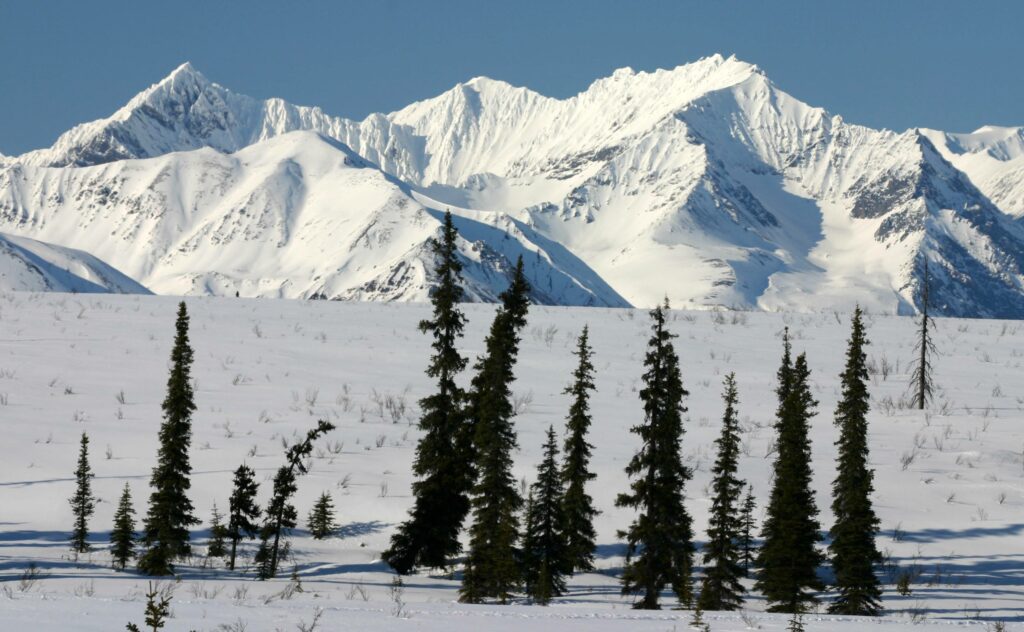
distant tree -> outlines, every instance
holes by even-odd
[[[139,570],[148,575],[167,575],[173,573],[173,560],[191,554],[189,527],[200,522],[193,514],[193,506],[187,495],[190,485],[191,466],[188,452],[191,441],[191,416],[196,409],[190,373],[194,355],[188,339],[189,320],[185,303],[180,301],[177,315],[175,340],[171,355],[172,366],[168,380],[166,397],[162,405],[164,417],[159,434],[159,447],[156,466],[153,470],[150,483],[152,490],[142,538],[145,549],[139,560]]]
[[[564,506],[566,518],[565,535],[569,551],[569,557],[573,571],[586,571],[593,570],[594,553],[596,549],[596,533],[592,522],[598,513],[590,496],[586,491],[586,484],[595,478],[589,466],[593,446],[588,443],[587,438],[591,423],[589,400],[590,392],[595,390],[594,377],[593,353],[590,347],[588,327],[584,327],[578,339],[575,353],[578,361],[573,374],[573,383],[565,389],[564,393],[572,397],[567,422],[567,434],[564,447],[565,454],[562,475],[565,487]]]
[[[627,540],[626,565],[622,576],[623,594],[639,594],[641,599],[634,604],[635,609],[659,609],[658,597],[665,586],[671,586],[680,602],[687,605],[692,603],[691,575],[693,562],[692,523],[684,504],[684,487],[691,474],[682,461],[681,451],[683,398],[689,394],[683,387],[678,359],[666,323],[669,306],[667,302],[650,312],[653,332],[645,359],[644,387],[639,394],[644,405],[645,421],[630,429],[641,438],[642,446],[626,467],[626,474],[633,479],[629,492],[618,495],[615,505],[636,510],[636,517],[628,530],[619,534]]]
[[[752,487],[748,485],[746,495],[743,502],[740,517],[741,531],[739,541],[744,572],[744,577],[749,577],[749,571],[753,564],[755,551],[753,534],[756,528],[756,520],[754,514],[756,508],[756,504],[753,492]]]
[[[913,400],[918,409],[923,410],[932,398],[934,385],[933,376],[933,357],[936,352],[932,331],[935,327],[934,320],[929,316],[931,283],[930,272],[926,258],[923,263],[923,278],[921,286],[920,303],[920,314],[918,318],[918,334],[914,349],[915,357],[911,365],[911,386],[913,390]]]
[[[337,531],[338,527],[335,520],[333,500],[329,493],[325,492],[320,495],[308,517],[308,527],[311,534],[315,539],[322,539],[332,535]]]
[[[841,432],[838,441],[838,474],[833,483],[832,511],[835,518],[829,549],[838,597],[829,606],[829,612],[846,615],[876,616],[881,613],[881,590],[873,568],[883,560],[874,541],[880,522],[873,509],[871,498],[873,491],[873,473],[868,464],[867,415],[870,405],[865,348],[868,343],[862,319],[862,313],[858,305],[853,315],[851,335],[848,346],[845,369],[841,375],[842,395],[835,414],[835,422]]]
[[[230,570],[235,570],[238,543],[244,538],[253,539],[259,529],[258,524],[260,509],[255,501],[258,490],[258,484],[255,480],[255,472],[244,464],[237,468],[234,474],[233,490],[229,500],[229,513],[226,537],[231,543],[228,566]]]
[[[212,513],[210,536],[207,551],[207,557],[226,557],[227,551],[225,541],[227,537],[228,533],[227,527],[223,524],[223,516],[219,511],[214,502]]]
[[[114,526],[110,536],[111,552],[114,563],[114,567],[122,570],[126,568],[128,561],[134,556],[135,548],[135,527],[134,512],[129,484],[126,481],[114,518]]]
[[[536,481],[531,487],[526,530],[523,540],[524,580],[527,595],[537,603],[547,605],[553,597],[562,595],[566,590],[565,577],[572,572],[572,562],[565,531],[566,518],[562,480],[559,472],[557,439],[553,427],[549,427],[542,460],[538,467]]]
[[[462,337],[466,319],[458,305],[463,298],[461,264],[458,259],[457,234],[450,212],[446,212],[440,238],[429,241],[434,256],[436,285],[431,294],[433,318],[419,322],[420,331],[433,334],[433,352],[426,373],[437,381],[436,392],[420,400],[421,415],[420,428],[425,432],[418,443],[413,469],[418,479],[413,485],[414,504],[409,517],[392,536],[390,547],[383,554],[383,559],[400,574],[407,574],[417,567],[447,567],[452,558],[461,552],[459,533],[469,509],[469,493],[472,483],[471,433],[467,429],[464,407],[466,395],[456,382],[457,375],[464,370],[467,360],[457,351],[456,342]]]
[[[256,555],[257,573],[259,579],[269,579],[275,577],[282,557],[282,540],[297,523],[298,515],[296,509],[291,503],[291,498],[297,490],[297,477],[308,472],[308,467],[305,460],[312,453],[314,441],[335,428],[333,424],[321,419],[316,428],[308,432],[304,440],[290,447],[286,453],[286,464],[280,468],[274,478],[273,493],[266,509],[266,518],[260,533],[261,543]]]
[[[776,425],[778,436],[772,488],[763,531],[764,542],[759,553],[758,565],[760,570],[755,587],[765,595],[770,611],[792,613],[805,611],[808,606],[817,602],[814,592],[825,588],[816,573],[823,556],[815,547],[820,538],[816,504],[811,489],[811,446],[809,434],[809,423],[817,403],[811,395],[809,381],[810,372],[804,354],[800,354],[793,365],[788,329],[785,334],[783,363],[779,371],[777,393],[780,399]]]
[[[88,540],[88,521],[95,511],[95,498],[91,489],[91,481],[94,476],[91,469],[88,452],[89,440],[87,434],[83,432],[80,441],[80,449],[75,476],[76,484],[75,493],[69,500],[74,516],[74,524],[70,541],[72,550],[75,554],[86,553],[91,550]]]
[[[703,560],[706,566],[700,595],[697,604],[702,610],[737,610],[742,604],[745,590],[740,581],[744,573],[741,563],[742,552],[740,548],[743,529],[740,505],[744,482],[737,477],[739,453],[739,422],[736,408],[738,397],[734,372],[725,377],[725,391],[723,397],[725,404],[721,433],[716,442],[718,453],[712,472],[713,499]]]
[[[510,286],[500,297],[501,303],[485,342],[485,354],[476,362],[468,413],[473,427],[473,449],[478,477],[473,489],[471,503],[474,521],[470,531],[470,542],[459,600],[469,603],[479,603],[487,599],[495,599],[505,604],[519,583],[520,571],[514,549],[519,539],[517,515],[523,503],[512,471],[514,451],[518,448],[513,419],[515,413],[511,400],[511,387],[520,339],[519,333],[526,323],[530,287],[524,275],[522,257],[517,262]]]

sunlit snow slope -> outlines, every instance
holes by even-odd
[[[644,72],[622,69],[569,99],[556,99],[481,76],[398,111],[353,121],[275,99],[262,101],[233,93],[186,64],[138,95],[111,117],[77,126],[50,147],[25,154],[0,167],[0,229],[97,252],[158,292],[419,300],[430,290],[423,268],[423,243],[436,230],[438,213],[450,207],[473,234],[463,254],[481,268],[470,276],[475,298],[493,300],[516,254],[532,256],[538,301],[564,304],[649,305],[667,296],[679,305],[795,310],[829,309],[858,302],[878,311],[912,313],[919,308],[925,262],[934,282],[932,297],[936,311],[952,315],[1024,317],[1024,224],[1018,221],[1024,174],[1020,128],[986,128],[968,136],[916,129],[898,133],[855,126],[782,92],[753,64],[716,55],[670,70]],[[360,242],[361,227],[394,227]],[[111,233],[127,243],[106,243]]]
[[[84,293],[118,293],[149,294],[147,289],[107,264],[88,253],[25,238],[0,233],[0,290],[41,292],[48,291]]]

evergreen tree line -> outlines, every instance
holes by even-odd
[[[191,377],[193,354],[188,335],[189,319],[185,303],[180,302],[166,395],[162,405],[164,416],[160,429],[157,462],[150,479],[151,494],[141,533],[136,532],[135,512],[130,486],[126,483],[115,512],[110,538],[110,548],[114,567],[123,570],[136,557],[139,572],[152,576],[172,575],[175,561],[191,556],[190,527],[199,523],[187,494],[190,488],[191,468],[189,453],[191,441],[191,417],[196,408]],[[288,534],[297,524],[298,512],[290,500],[297,490],[297,478],[307,472],[309,458],[315,441],[334,428],[333,424],[320,420],[304,439],[286,450],[286,462],[275,475],[270,500],[262,512],[256,501],[259,487],[253,469],[244,463],[235,470],[228,508],[227,522],[214,504],[207,557],[224,557],[230,571],[236,568],[239,542],[260,538],[254,560],[258,579],[275,577],[282,561],[288,558]],[[70,543],[75,555],[90,552],[88,521],[94,512],[96,500],[91,489],[92,472],[88,457],[89,437],[83,432],[80,444],[75,493],[70,500],[74,521]],[[327,537],[337,529],[332,499],[324,492],[312,510],[308,522],[310,531],[315,538]]]
[[[511,469],[518,444],[512,390],[521,334],[529,309],[530,286],[519,258],[503,293],[467,390],[459,386],[458,376],[470,363],[456,348],[467,321],[459,307],[463,294],[456,228],[446,213],[441,235],[430,242],[435,258],[432,316],[418,326],[434,338],[427,375],[435,380],[436,390],[420,401],[422,436],[416,447],[414,504],[382,557],[401,575],[422,567],[454,570],[462,557],[461,601],[506,603],[520,592],[541,605],[565,593],[567,576],[594,569],[596,508],[585,487],[591,481],[590,396],[595,390],[595,370],[587,326],[578,337],[563,441],[549,426],[536,476],[524,500]],[[656,609],[667,587],[686,608],[733,610],[741,607],[745,590],[740,578],[752,573],[771,610],[799,614],[816,603],[825,585],[818,574],[825,557],[811,482],[810,419],[816,414],[805,353],[793,358],[788,328],[783,335],[783,358],[777,375],[776,446],[771,489],[759,547],[755,549],[754,491],[738,475],[740,432],[736,375],[725,376],[723,420],[713,471],[711,513],[702,558],[704,573],[699,585],[694,582],[695,554],[693,526],[684,499],[691,472],[682,459],[686,391],[668,320],[668,301],[652,310],[642,382],[643,419],[630,429],[641,445],[626,467],[630,487],[616,498],[616,505],[633,509],[635,520],[619,534],[627,544],[621,591],[634,597],[636,608]],[[868,465],[866,337],[860,308],[854,312],[835,423],[839,430],[838,472],[832,486],[834,523],[828,550],[837,596],[828,609],[839,614],[874,615],[881,613],[879,583],[873,570],[882,559],[874,543],[879,523],[872,508],[873,474]],[[136,537],[130,488],[126,485],[115,516],[110,545],[116,566],[123,568],[136,556],[141,573],[171,575],[174,561],[190,556],[189,527],[199,523],[189,498],[191,419],[195,406],[190,374],[193,354],[188,338],[188,313],[180,303],[157,462],[149,482],[152,490],[141,535]],[[243,463],[236,470],[226,518],[214,507],[208,555],[226,557],[228,569],[235,569],[239,542],[260,538],[254,562],[258,578],[273,578],[288,555],[287,534],[297,525],[298,513],[291,501],[315,441],[335,427],[322,421],[289,450],[273,481],[272,496],[263,510],[255,503],[258,489],[253,470]],[[89,551],[87,521],[94,509],[87,437],[83,433],[72,506],[76,516],[70,544],[76,553]],[[323,493],[308,516],[311,535],[325,538],[335,530],[333,500]],[[468,549],[463,551],[460,536],[469,517]]]
[[[400,575],[421,568],[455,569],[462,560],[461,601],[506,603],[519,591],[541,605],[564,593],[568,575],[592,569],[596,546],[593,519],[598,513],[586,491],[592,448],[586,437],[591,423],[589,396],[595,390],[593,355],[586,326],[579,335],[564,440],[560,447],[554,427],[548,429],[536,477],[524,500],[512,475],[512,454],[518,447],[510,389],[528,306],[529,286],[519,259],[496,313],[467,391],[458,386],[457,376],[469,363],[456,348],[467,321],[458,306],[463,296],[456,230],[448,213],[439,239],[431,241],[436,263],[432,318],[420,323],[420,330],[433,335],[433,351],[426,374],[436,380],[436,392],[421,400],[423,434],[416,451],[413,507],[382,556]],[[705,568],[701,581],[694,585],[693,525],[685,505],[685,487],[692,474],[681,459],[686,392],[668,321],[668,301],[651,311],[651,333],[644,361],[643,421],[631,428],[641,446],[625,468],[631,484],[615,504],[633,509],[637,518],[619,535],[627,541],[626,562],[621,578],[623,594],[635,596],[635,608],[657,609],[662,592],[669,587],[683,606],[709,610],[732,610],[741,607],[745,590],[740,578],[752,573],[771,610],[799,614],[817,602],[825,586],[818,573],[826,557],[818,547],[821,537],[811,482],[810,420],[816,413],[806,356],[800,353],[794,361],[788,329],[783,334],[783,358],[777,375],[776,448],[770,497],[761,533],[762,545],[755,550],[754,490],[738,477],[740,431],[737,409],[739,398],[735,374],[725,376],[723,420],[714,469],[712,508],[702,560]],[[842,384],[842,396],[834,417],[839,430],[838,474],[832,486],[834,519],[828,551],[837,595],[828,610],[842,614],[879,615],[880,587],[874,571],[881,558],[874,543],[879,523],[872,508],[873,474],[868,465],[867,431],[868,393],[863,315],[859,307],[854,313]],[[468,550],[464,552],[459,537],[469,516]]]

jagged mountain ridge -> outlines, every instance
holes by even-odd
[[[645,73],[622,69],[571,99],[554,99],[498,81],[478,78],[396,112],[355,122],[276,100],[258,101],[229,92],[185,64],[110,118],[76,127],[50,148],[20,156],[15,162],[39,179],[47,166],[102,164],[206,146],[222,152],[255,151],[271,139],[298,129],[313,130],[336,140],[389,175],[426,209],[453,206],[460,217],[507,227],[493,234],[503,242],[508,228],[516,241],[528,234],[528,252],[563,252],[572,287],[589,287],[587,302],[549,293],[550,302],[629,303],[646,306],[666,295],[682,306],[717,305],[774,309],[821,309],[861,302],[877,310],[911,312],[917,307],[922,261],[932,262],[938,310],[957,315],[1024,316],[1022,230],[997,193],[1001,190],[956,162],[951,146],[926,129],[895,133],[856,126],[796,100],[774,86],[757,66],[717,55],[676,69]],[[37,203],[6,195],[12,185],[0,185],[0,211],[11,217]],[[423,292],[352,293],[338,286],[330,296],[397,299],[423,297]],[[223,292],[231,285],[161,283],[162,291]],[[986,140],[985,156],[1001,151],[1014,160],[1014,143]],[[977,152],[982,142],[946,134],[964,151]],[[252,292],[273,294],[259,276]],[[312,283],[300,291],[273,295],[310,295]]]

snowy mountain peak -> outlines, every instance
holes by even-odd
[[[857,302],[877,311],[913,312],[920,296],[920,261],[934,261],[935,298],[944,314],[1024,316],[1024,227],[1015,217],[1024,217],[1024,130],[989,126],[965,135],[916,128],[900,133],[852,125],[779,89],[757,65],[717,54],[673,68],[648,71],[620,68],[570,98],[553,98],[490,77],[476,77],[396,111],[351,121],[278,99],[257,100],[218,86],[186,62],[109,117],[71,129],[51,147],[0,164],[0,229],[92,251],[159,291],[396,300],[423,299],[431,282],[425,241],[436,229],[440,209],[453,208],[463,233],[471,297],[490,301],[502,288],[510,262],[522,253],[529,261],[539,302],[612,305],[651,305],[668,295],[675,305],[827,310]]]

